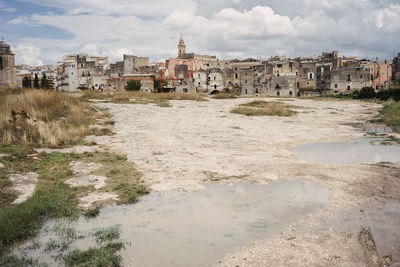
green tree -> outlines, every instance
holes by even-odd
[[[22,84],[24,88],[31,88],[32,86],[31,80],[30,76],[25,76],[23,79]]]
[[[128,81],[125,87],[125,90],[130,91],[139,91],[141,88],[141,81],[139,80],[130,80],[132,81]]]
[[[161,84],[160,80],[154,80],[154,92],[160,92]]]
[[[38,89],[39,88],[40,88],[38,75],[35,73],[35,79],[34,77],[33,87]]]
[[[49,83],[48,81],[45,73],[43,73],[41,80],[41,88],[46,89],[50,88],[49,87]]]
[[[376,94],[374,88],[370,87],[366,87],[362,88],[358,94],[358,98],[361,99],[370,99],[375,98]]]

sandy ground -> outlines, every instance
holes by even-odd
[[[151,105],[127,105],[99,103],[95,106],[109,109],[116,123],[114,128],[115,136],[98,138],[97,142],[102,149],[128,154],[128,160],[134,162],[143,173],[145,179],[154,191],[181,189],[189,191],[201,190],[206,183],[217,183],[226,184],[244,180],[262,183],[283,180],[303,180],[320,184],[330,189],[330,203],[323,209],[283,229],[281,235],[272,240],[261,240],[246,247],[240,248],[223,258],[217,266],[358,266],[367,265],[367,260],[356,237],[362,226],[370,227],[375,237],[379,255],[392,259],[392,265],[400,264],[400,211],[395,207],[400,207],[400,164],[316,164],[308,163],[297,157],[291,150],[302,143],[345,141],[362,137],[363,133],[346,124],[365,121],[375,116],[381,106],[377,104],[352,101],[330,101],[266,99],[270,101],[281,101],[301,107],[295,117],[249,117],[229,113],[230,109],[238,105],[253,100],[241,98],[230,100],[211,100],[207,102],[171,101],[173,108],[164,108]],[[396,221],[385,229],[385,221],[377,222],[381,218]],[[387,202],[393,210],[386,211]]]

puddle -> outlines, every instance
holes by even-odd
[[[342,143],[338,142],[324,143],[306,143],[298,146],[292,151],[304,160],[314,163],[327,163],[332,164],[355,163],[368,163],[391,162],[400,162],[400,146],[396,145],[385,145],[377,144],[383,140],[366,138],[357,141]]]
[[[205,190],[194,192],[171,191],[162,193],[154,192],[142,198],[140,202],[135,205],[110,207],[103,209],[98,217],[89,220],[81,218],[71,224],[76,229],[78,236],[84,234],[85,238],[73,241],[67,250],[76,248],[85,249],[96,244],[92,234],[99,229],[113,226],[118,224],[122,227],[121,240],[129,243],[121,253],[127,266],[203,266],[212,264],[236,247],[248,245],[257,240],[277,237],[284,226],[295,221],[298,217],[323,207],[328,202],[329,190],[319,185],[300,181],[285,181],[264,185],[248,183],[240,183],[230,186],[208,185]],[[53,266],[59,264],[54,259],[58,252],[46,252],[44,246],[32,250],[32,242],[28,242],[22,247],[15,251],[15,255],[25,255]],[[49,221],[40,232],[39,240],[43,244],[57,237],[54,231],[45,231],[45,229],[52,229],[59,221]]]
[[[345,124],[343,125],[348,125],[354,127],[363,132],[370,133],[392,133],[397,131],[398,129],[384,125],[380,124],[370,123],[366,123],[362,122],[364,123],[353,123]]]

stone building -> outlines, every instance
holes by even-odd
[[[376,90],[384,90],[389,88],[392,80],[392,64],[386,61],[379,63],[377,58],[377,60],[373,65],[373,76],[372,87]]]
[[[108,91],[120,91],[125,90],[125,87],[128,82],[133,80],[140,81],[141,83],[141,87],[140,91],[150,93],[154,91],[154,78],[152,75],[146,74],[133,74],[131,75],[126,75],[122,77],[114,78],[108,78],[106,81],[106,85],[105,90]]]
[[[203,55],[199,55],[194,53],[186,53],[186,46],[182,37],[181,38],[178,45],[178,58],[171,58],[166,61],[166,76],[171,77],[179,77],[175,72],[175,67],[178,65],[186,65],[188,68],[188,72],[192,73],[199,70],[206,70],[212,67],[217,60],[216,56]]]
[[[110,67],[107,73],[109,77],[116,78],[121,77],[125,75],[137,74],[141,74],[143,72],[148,72],[150,65],[150,61],[149,57],[140,57],[132,55],[123,55],[123,61],[110,64]]]
[[[269,96],[291,96],[293,97],[298,96],[297,83],[297,76],[294,74],[285,74],[287,75],[273,76],[272,75],[271,79],[267,80],[266,85],[266,91],[263,91],[263,94]]]
[[[362,89],[364,87],[368,87],[372,86],[372,82],[373,78],[372,69],[370,68],[365,68],[358,67],[354,68],[343,68],[335,69],[331,71],[331,75],[330,90],[334,93],[349,93],[358,90]]]
[[[15,63],[15,55],[13,54],[10,46],[2,40],[1,42],[0,40],[0,87],[10,87],[17,86],[16,74]]]
[[[73,91],[79,89],[104,89],[106,82],[107,78],[106,71],[109,67],[109,62],[107,57],[92,57],[86,54],[79,54],[75,55],[69,55],[65,57],[63,62],[59,65],[58,69],[57,82],[57,89],[63,91]]]
[[[193,81],[195,89],[196,92],[203,93],[208,93],[208,71],[204,70],[198,70],[193,73]]]
[[[224,73],[222,70],[215,68],[209,70],[208,79],[209,84],[208,87],[209,88],[208,91],[210,94],[214,94],[223,92],[225,88],[225,84]]]
[[[397,57],[393,59],[392,68],[392,79],[395,83],[400,84],[400,54],[399,52]]]

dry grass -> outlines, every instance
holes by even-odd
[[[212,98],[217,99],[234,99],[238,97],[234,94],[230,93],[219,93],[221,94],[217,94],[213,96],[212,97]]]
[[[90,133],[88,126],[93,123],[96,112],[88,104],[84,103],[77,98],[53,91],[18,89],[0,89],[0,139],[2,144],[16,144],[40,146],[52,146],[52,147],[76,144],[82,141],[82,138]]]
[[[297,114],[297,111],[290,110],[291,106],[278,102],[269,102],[257,100],[249,103],[243,104],[238,107],[231,110],[230,113],[240,114],[248,116],[291,116]]]
[[[83,98],[88,99],[100,99],[109,101],[114,103],[127,104],[155,104],[161,107],[171,107],[168,101],[171,100],[179,100],[202,101],[208,101],[200,95],[193,94],[177,93],[162,93],[164,94],[156,93],[134,92],[126,91],[114,92],[110,93],[106,92],[104,93],[92,91],[85,91]]]

